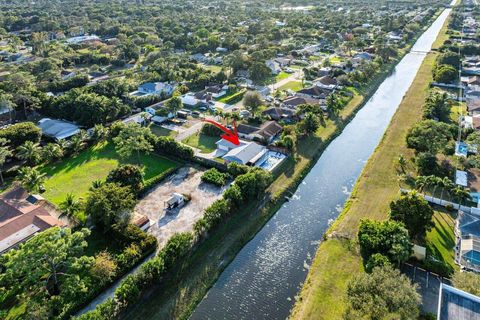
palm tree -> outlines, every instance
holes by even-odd
[[[432,175],[428,177],[431,181],[430,183],[433,187],[432,196],[435,197],[435,193],[437,188],[442,185],[443,180],[436,176]]]
[[[106,139],[108,135],[108,128],[107,128],[100,124],[96,124],[93,129],[92,138],[96,141],[102,141]]]
[[[2,171],[4,170],[2,170],[7,158],[11,156],[13,154],[12,153],[7,145],[8,141],[8,140],[4,138],[0,138],[0,179],[2,186],[4,183],[4,181]]]
[[[406,158],[402,155],[404,154],[400,154],[398,158],[398,163],[403,174],[404,172],[405,174],[405,171],[407,163]]]
[[[99,180],[94,180],[92,183],[91,187],[89,189],[90,191],[100,188],[104,183],[103,181],[98,179]]]
[[[415,187],[419,192],[423,192],[423,190],[427,187],[428,183],[427,177],[425,176],[418,176],[415,180]]]
[[[26,141],[25,143],[17,148],[17,157],[21,160],[27,161],[27,163],[31,165],[35,164],[40,160],[41,150],[41,149],[38,143],[35,143],[31,141]]]
[[[45,173],[40,173],[37,169],[30,167],[23,167],[18,171],[17,179],[21,184],[27,191],[32,192],[38,193],[43,188],[43,184],[46,178]]]
[[[85,142],[83,138],[80,134],[76,134],[78,135],[73,136],[70,141],[70,146],[69,146],[72,153],[76,154],[84,148],[85,144]]]
[[[447,192],[452,189],[453,183],[448,177],[444,177],[441,181],[441,188],[442,186],[441,197],[439,198],[443,199],[443,193],[446,189],[447,191]]]
[[[68,193],[64,201],[60,203],[59,207],[62,212],[60,216],[58,217],[62,218],[65,217],[75,225],[79,222],[77,215],[82,209],[83,205],[82,205],[81,201],[77,200],[73,194],[72,193]]]
[[[63,150],[60,146],[59,144],[53,143],[48,143],[42,150],[43,158],[49,162],[51,162],[62,157],[63,155]]]
[[[466,188],[456,185],[451,191],[453,195],[453,198],[461,205],[466,201],[471,200],[471,196],[470,191]]]
[[[231,114],[231,118],[234,122],[242,120],[241,119],[241,117],[239,112],[232,112]]]

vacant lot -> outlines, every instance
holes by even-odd
[[[159,244],[161,248],[174,233],[192,231],[194,223],[203,216],[204,211],[211,203],[220,198],[223,191],[225,189],[201,182],[202,171],[189,167],[185,167],[180,169],[166,181],[158,185],[141,200],[134,209],[136,213],[142,214],[148,216],[152,225],[148,231],[157,237]],[[172,212],[167,214],[163,203],[168,200],[174,192],[188,195],[192,198],[186,205]]]
[[[89,148],[78,155],[47,166],[42,168],[42,172],[46,173],[48,178],[45,184],[46,191],[44,197],[57,205],[63,201],[69,192],[80,198],[85,198],[93,181],[105,179],[110,171],[122,163],[137,163],[136,157],[129,159],[121,159],[116,152],[112,142],[105,142]],[[147,155],[143,153],[140,157],[140,163],[144,168],[145,180],[151,179],[168,169],[177,166],[178,164],[168,159],[153,154]]]
[[[301,81],[291,81],[281,86],[276,90],[287,90],[298,91],[304,88]]]

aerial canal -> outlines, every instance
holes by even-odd
[[[290,202],[286,203],[251,241],[247,243],[221,275],[192,315],[190,319],[283,319],[287,317],[308,271],[308,266],[329,224],[337,218],[355,182],[366,162],[379,142],[392,117],[413,80],[425,56],[430,49],[447,17],[451,9],[446,9],[420,37],[407,55],[399,62],[394,71],[379,87],[376,92],[343,131],[329,146],[296,191]]]

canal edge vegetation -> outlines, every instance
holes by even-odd
[[[415,78],[393,117],[379,144],[363,169],[341,214],[328,230],[324,241],[320,244],[304,285],[290,316],[291,319],[340,319],[346,309],[346,292],[348,281],[356,274],[363,272],[362,258],[359,252],[356,237],[360,219],[367,218],[378,220],[386,220],[390,202],[399,196],[399,187],[396,174],[396,166],[398,155],[412,153],[405,144],[405,137],[412,124],[422,119],[422,106],[428,94],[428,88],[433,80],[432,72],[437,54],[435,50],[439,48],[447,37],[449,18],[447,18],[432,47],[432,51],[426,56]]]
[[[291,158],[281,166],[281,175],[275,176],[275,180],[267,190],[268,195],[258,202],[251,203],[239,213],[229,219],[204,241],[196,247],[192,254],[186,257],[178,268],[163,283],[161,288],[157,287],[148,290],[143,297],[142,302],[127,310],[122,317],[140,319],[155,316],[180,319],[185,319],[189,316],[223,271],[245,244],[255,236],[283,204],[286,198],[292,195],[298,186],[320,157],[324,149],[342,132],[344,127],[354,118],[357,113],[376,91],[378,87],[392,71],[418,38],[426,29],[420,31],[407,47],[400,51],[399,56],[384,66],[384,70],[380,72],[360,92],[356,92],[346,107],[340,112],[340,116],[335,122],[330,121],[313,137],[309,137],[299,142],[298,148],[299,154],[306,153],[295,162]],[[441,12],[440,11],[431,18],[433,22]]]

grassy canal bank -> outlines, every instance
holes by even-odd
[[[422,106],[428,93],[429,84],[432,80],[432,70],[437,53],[433,52],[428,54],[420,68],[412,84],[395,114],[379,145],[369,160],[355,186],[350,198],[340,216],[329,230],[327,239],[319,247],[303,288],[291,315],[291,319],[341,319],[346,307],[346,289],[348,281],[356,274],[363,272],[362,260],[355,240],[360,219],[365,218],[381,220],[386,219],[390,202],[399,195],[399,187],[396,172],[396,161],[399,154],[410,155],[411,151],[406,148],[405,137],[408,130],[414,123],[422,119]],[[438,48],[445,40],[448,23],[448,18],[432,48]],[[439,219],[443,214],[438,212],[436,215]],[[430,238],[434,239],[436,235],[432,234]]]

